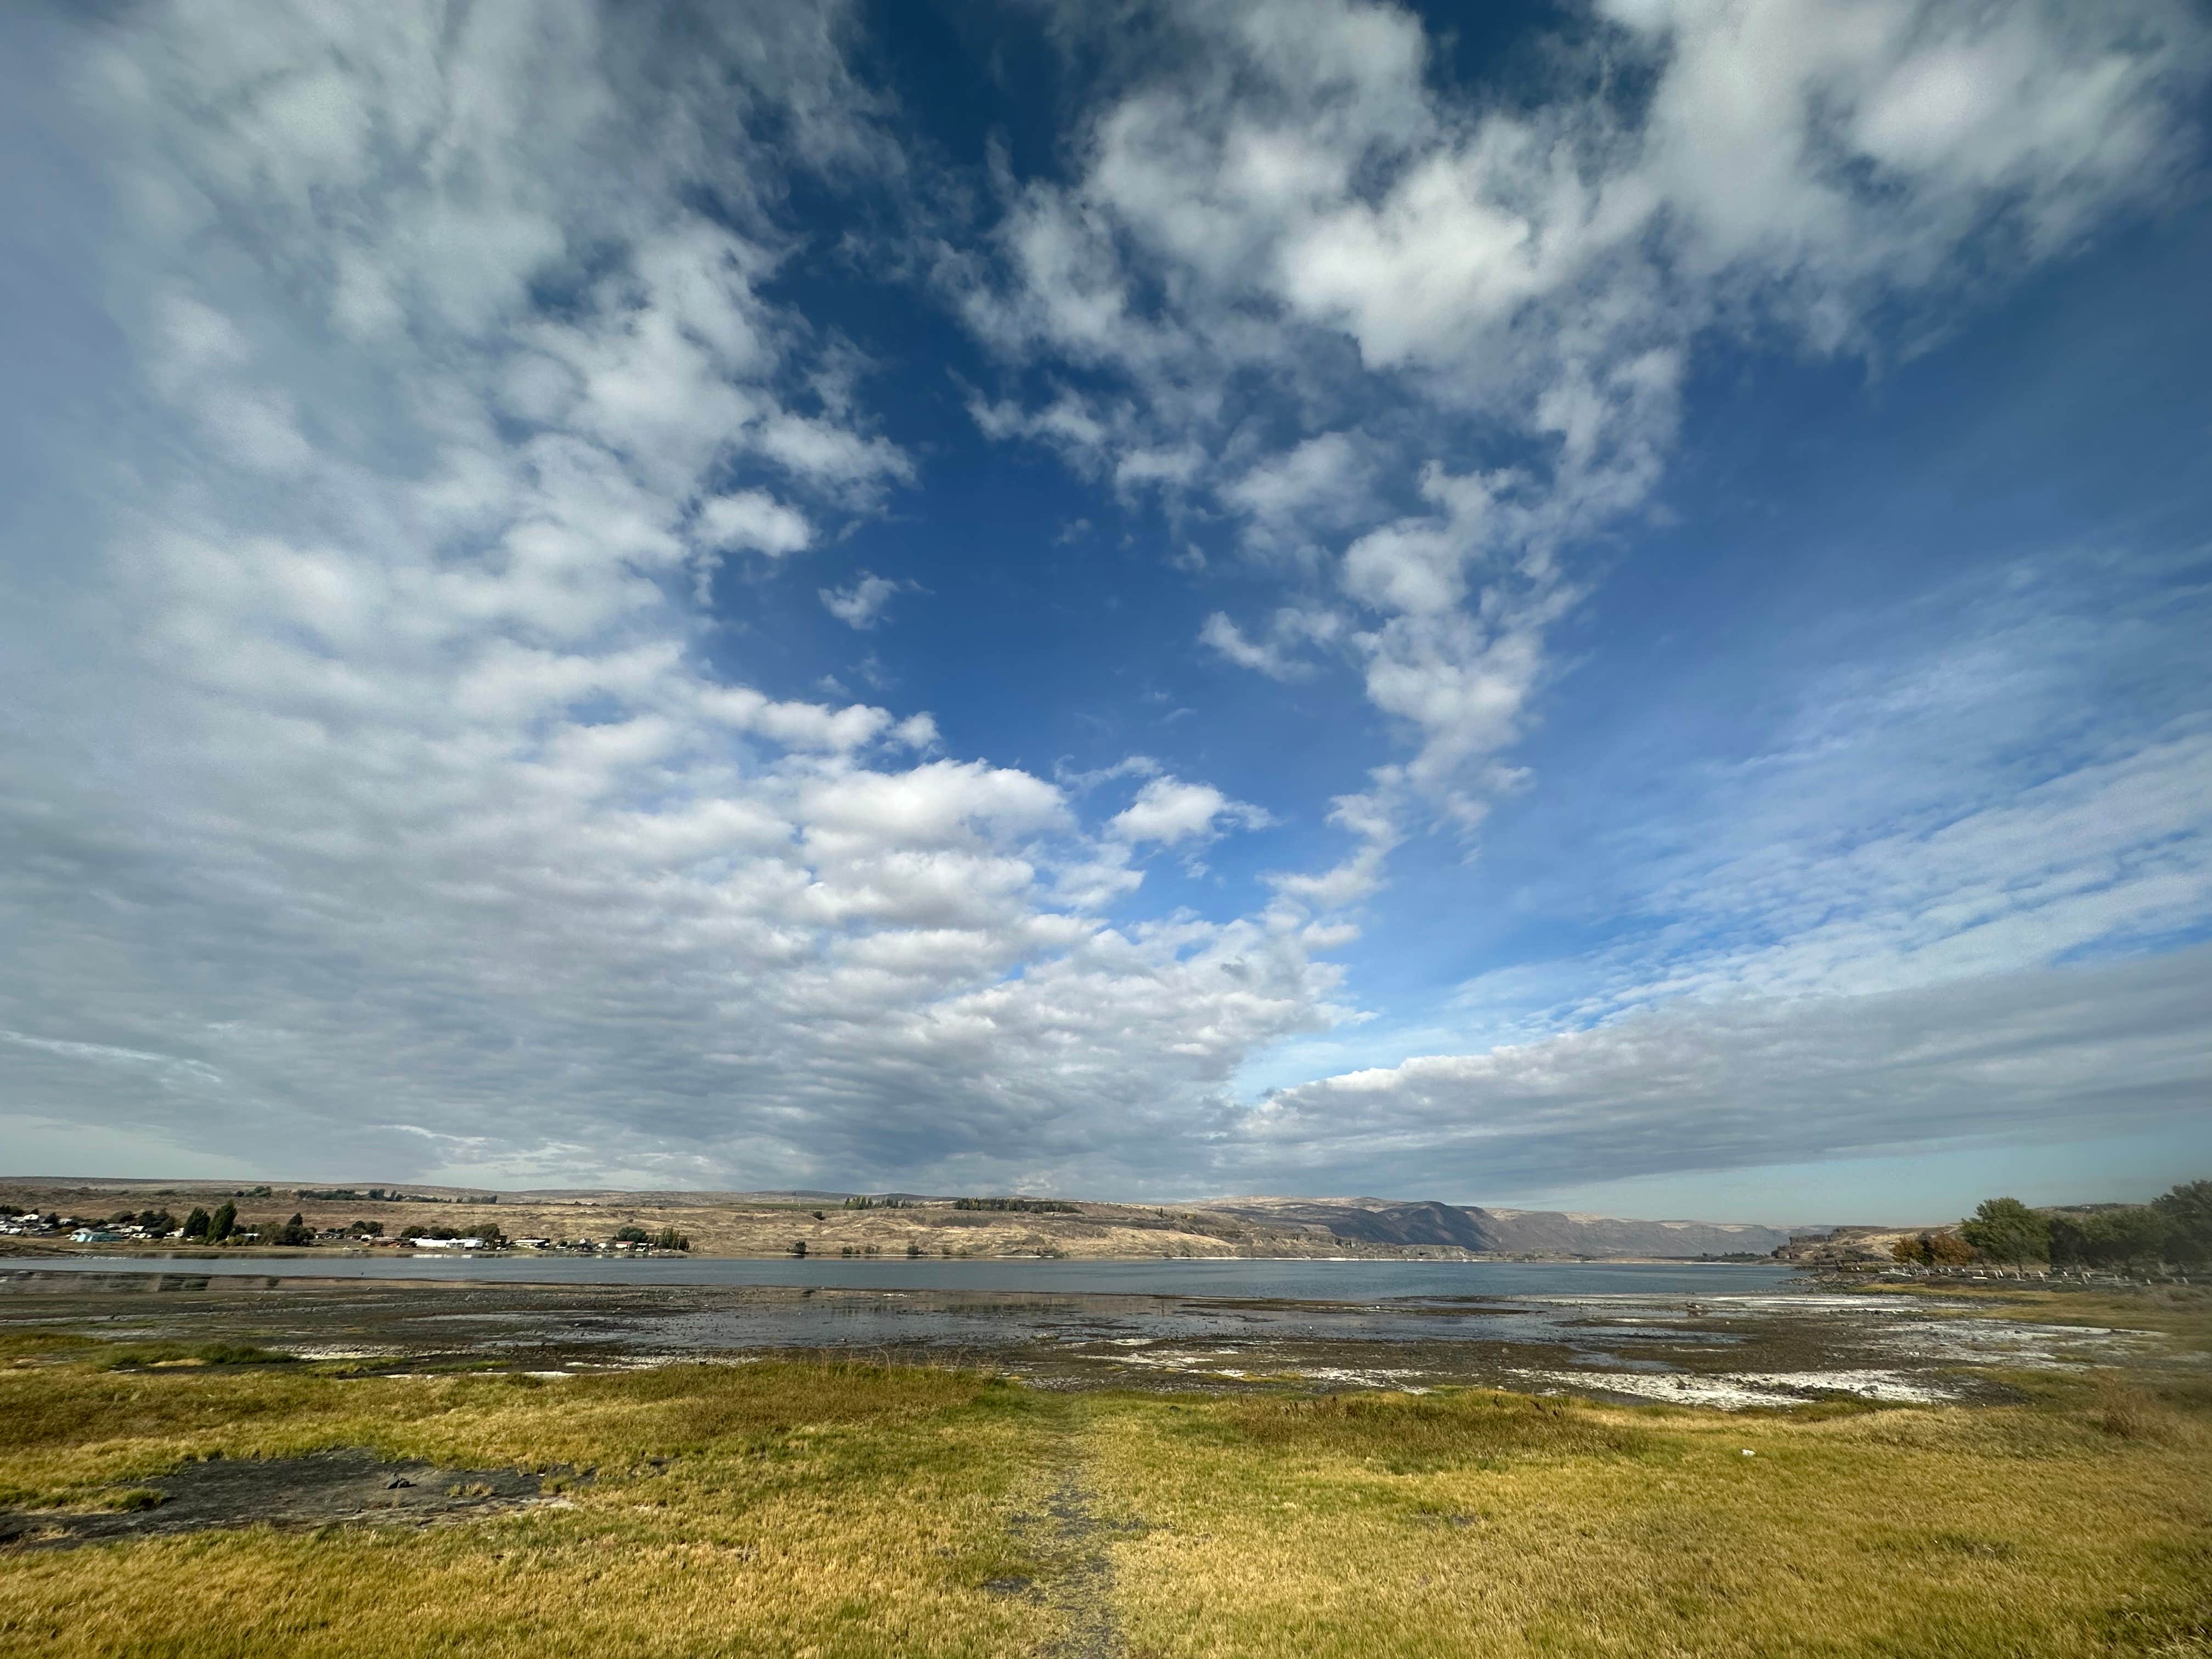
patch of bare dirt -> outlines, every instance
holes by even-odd
[[[515,1469],[452,1469],[422,1462],[383,1460],[364,1449],[347,1449],[286,1459],[221,1459],[181,1464],[176,1470],[109,1495],[120,1507],[91,1511],[0,1510],[0,1547],[13,1548],[65,1547],[88,1543],[264,1524],[294,1531],[340,1524],[424,1524],[514,1509],[544,1498],[544,1476]]]

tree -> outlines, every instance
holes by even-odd
[[[2055,1265],[2100,1267],[2150,1267],[2179,1256],[2185,1246],[2179,1231],[2166,1214],[2154,1206],[2124,1207],[2077,1216],[2057,1216],[2050,1223],[2050,1256]]]
[[[1923,1234],[1928,1251],[1928,1259],[1933,1266],[1962,1266],[1972,1261],[1975,1253],[1973,1248],[1954,1232],[1946,1230]]]
[[[2049,1259],[2055,1267],[2075,1267],[2091,1265],[2094,1261],[2093,1228],[2088,1220],[2064,1215],[2051,1218],[2048,1242]]]
[[[210,1212],[204,1206],[194,1206],[189,1213],[184,1225],[183,1235],[185,1241],[204,1241],[209,1238],[211,1222]]]
[[[485,1247],[495,1249],[506,1247],[507,1238],[500,1226],[495,1223],[485,1223],[476,1225],[466,1237],[477,1237]]]
[[[1924,1231],[1916,1236],[1899,1239],[1892,1245],[1892,1255],[1897,1261],[1933,1266],[1959,1266],[1972,1261],[1975,1251],[1954,1233],[1946,1231]]]
[[[310,1245],[314,1243],[314,1231],[306,1225],[301,1213],[296,1212],[286,1223],[269,1230],[262,1242],[275,1245],[294,1247]]]
[[[2050,1222],[2015,1198],[2004,1197],[1984,1200],[1972,1217],[1960,1223],[1958,1236],[1978,1250],[1996,1261],[2015,1264],[2048,1260],[2050,1242]]]
[[[690,1240],[671,1225],[663,1229],[653,1243],[659,1249],[689,1253],[690,1248]]]
[[[2181,1254],[2183,1240],[2166,1214],[2149,1205],[2112,1212],[2102,1218],[2105,1243],[2111,1260],[2118,1265],[2152,1268]]]
[[[806,1240],[799,1239],[792,1243],[790,1253],[795,1257],[804,1258],[808,1253]]]
[[[634,1224],[627,1224],[617,1229],[613,1236],[617,1242],[640,1243],[648,1243],[650,1237],[643,1228]]]
[[[137,1224],[155,1235],[165,1235],[175,1230],[177,1223],[173,1214],[165,1207],[156,1209],[149,1209],[139,1212],[137,1217]]]
[[[234,1202],[226,1200],[210,1218],[207,1237],[210,1243],[220,1243],[228,1238],[235,1229],[237,1212]]]
[[[2176,1185],[2166,1194],[2154,1200],[2151,1207],[2159,1213],[2167,1226],[2172,1257],[2178,1261],[2195,1265],[2212,1260],[2212,1180],[2198,1180]]]
[[[381,1237],[384,1231],[384,1223],[380,1220],[355,1220],[347,1231],[357,1237]]]

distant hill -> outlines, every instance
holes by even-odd
[[[1687,1258],[1705,1255],[1767,1255],[1790,1240],[1786,1230],[1760,1224],[1674,1220],[1646,1221],[1579,1213],[1462,1206],[1435,1201],[1407,1201],[1366,1198],[1329,1199],[1244,1197],[1208,1202],[1197,1207],[1273,1227],[1305,1229],[1349,1240],[1400,1245],[1450,1245],[1487,1254]]]
[[[185,1179],[0,1176],[0,1198],[22,1207],[98,1219],[161,1199],[174,1209],[234,1200],[248,1222],[279,1224],[296,1211],[313,1229],[344,1229],[356,1220],[375,1219],[394,1238],[407,1226],[495,1221],[512,1237],[603,1237],[623,1224],[684,1232],[698,1255],[786,1255],[803,1241],[809,1254],[1043,1255],[1094,1257],[1488,1255],[1600,1258],[1766,1255],[1789,1241],[1784,1231],[1756,1224],[1649,1220],[1368,1198],[1243,1197],[1173,1207],[1060,1198],[1061,1208],[962,1207],[952,1196],[877,1192],[867,1207],[845,1208],[845,1200],[864,1195],[823,1189],[731,1192],[568,1188],[501,1192],[427,1184],[228,1182]]]

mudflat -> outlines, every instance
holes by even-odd
[[[760,1285],[539,1285],[196,1273],[181,1262],[177,1271],[96,1273],[0,1267],[0,1330],[72,1330],[140,1343],[236,1340],[388,1372],[471,1363],[546,1374],[794,1352],[982,1367],[1046,1388],[1426,1389],[1462,1385],[1738,1407],[1835,1396],[1917,1403],[2012,1398],[2009,1374],[2160,1360],[2166,1340],[2150,1325],[2107,1321],[2102,1304],[2055,1295],[2004,1316],[1976,1297],[1759,1288],[1736,1294],[1656,1291],[1636,1269],[1583,1268],[1572,1283],[1618,1287],[1522,1297],[1432,1291],[1335,1301],[1286,1297]]]

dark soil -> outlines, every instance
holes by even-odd
[[[1063,1470],[1061,1481],[1049,1502],[1048,1513],[1063,1548],[1074,1553],[1073,1562],[1060,1584],[1055,1599],[1066,1619],[1067,1628],[1054,1651],[1054,1659],[1120,1659],[1126,1650],[1114,1607],[1115,1570],[1099,1537],[1102,1529],[1079,1464],[1071,1460]]]
[[[454,1470],[418,1462],[387,1462],[362,1449],[349,1449],[288,1459],[198,1461],[115,1493],[118,1500],[143,1506],[98,1511],[0,1510],[0,1546],[13,1548],[65,1547],[94,1542],[263,1524],[294,1530],[348,1523],[422,1524],[515,1508],[543,1495],[542,1477],[520,1470]]]

